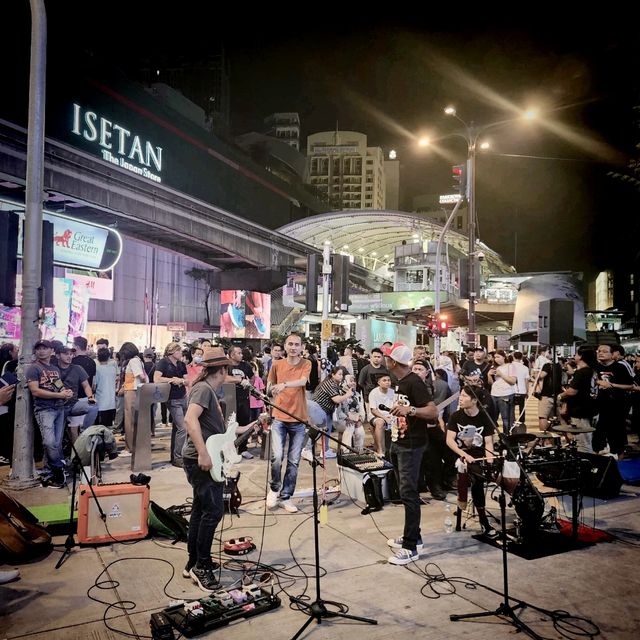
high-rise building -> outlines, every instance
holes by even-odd
[[[378,147],[367,147],[367,135],[358,132],[337,130],[315,133],[307,137],[307,153],[309,168],[308,182],[317,188],[320,195],[325,197],[334,208],[359,210],[370,209],[381,210],[385,208],[385,193],[384,160],[382,149]]]
[[[298,151],[300,150],[300,121],[298,113],[290,112],[282,112],[272,114],[265,119],[264,122],[267,128],[265,132],[268,135],[276,138],[286,143],[294,148]]]

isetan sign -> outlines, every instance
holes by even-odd
[[[103,160],[158,183],[162,182],[161,174],[162,170],[162,148],[154,145],[149,141],[142,138],[120,124],[111,121],[93,111],[84,109],[81,105],[73,103],[73,114],[72,133],[91,143],[95,143],[99,148]]]

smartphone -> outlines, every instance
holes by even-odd
[[[5,372],[4,376],[0,377],[0,387],[12,385],[16,385],[18,383],[18,379],[16,375],[10,372]]]

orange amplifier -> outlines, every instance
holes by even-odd
[[[148,513],[150,494],[149,486],[134,485],[127,482],[93,486],[94,492],[107,520],[103,521],[89,486],[82,484],[79,488],[78,513],[78,539],[80,544],[93,544],[138,539],[146,537],[148,530]]]

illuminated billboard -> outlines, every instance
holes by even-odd
[[[220,290],[220,336],[230,338],[251,338],[266,339],[270,338],[271,315],[271,302],[270,295],[260,292],[240,290]]]

